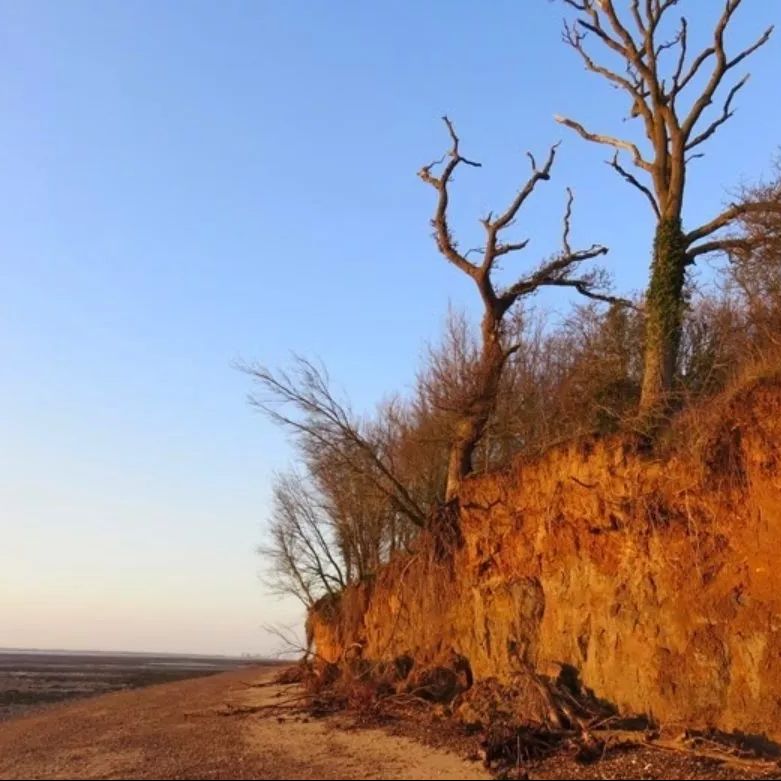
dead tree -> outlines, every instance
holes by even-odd
[[[709,222],[685,232],[682,222],[687,166],[692,160],[703,156],[702,147],[734,114],[733,100],[749,80],[746,74],[727,89],[720,111],[714,116],[707,113],[722,85],[735,68],[769,40],[773,27],[768,28],[757,40],[734,55],[727,54],[724,35],[742,0],[725,0],[710,44],[694,56],[689,56],[687,19],[681,16],[676,33],[665,41],[660,30],[667,14],[680,0],[627,0],[625,13],[619,14],[615,0],[563,0],[578,12],[575,22],[565,23],[564,40],[578,52],[586,67],[629,95],[631,118],[640,118],[648,144],[645,152],[634,141],[592,132],[575,120],[557,115],[556,120],[589,141],[615,148],[614,157],[608,162],[622,178],[641,192],[655,213],[656,227],[650,279],[646,297],[646,325],[643,385],[640,404],[643,414],[665,412],[669,402],[679,350],[685,304],[684,287],[686,269],[703,253],[731,249],[731,240],[717,233],[752,208],[749,204],[735,204]],[[619,154],[627,152],[638,175],[621,163]],[[586,47],[591,40],[601,47],[605,57],[598,57]],[[605,64],[611,57],[619,63],[615,69]]]
[[[449,189],[455,171],[461,166],[481,167],[478,163],[461,156],[458,137],[450,120],[443,116],[452,144],[445,157],[421,168],[419,177],[437,191],[436,209],[431,223],[438,249],[447,260],[473,280],[482,299],[481,344],[471,391],[460,411],[449,453],[445,498],[449,501],[457,496],[463,478],[471,472],[473,455],[494,409],[503,369],[507,360],[521,346],[506,339],[504,317],[516,302],[545,286],[567,287],[593,299],[612,302],[620,300],[599,291],[605,280],[602,272],[594,271],[578,276],[572,276],[582,262],[606,254],[607,248],[596,244],[586,249],[576,250],[569,245],[573,197],[569,189],[563,225],[562,248],[559,253],[505,288],[498,288],[492,277],[499,259],[524,250],[529,240],[507,241],[504,233],[513,223],[521,208],[540,182],[549,180],[558,145],[551,147],[544,165],[540,168],[530,153],[532,173],[505,210],[497,215],[490,213],[480,221],[485,231],[485,242],[482,247],[462,254],[452,235],[448,219]],[[482,257],[478,263],[467,257],[474,252]],[[440,166],[438,174],[433,171]]]

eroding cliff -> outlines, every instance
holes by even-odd
[[[501,474],[477,476],[467,482],[459,502],[462,543],[447,556],[422,541],[415,554],[397,557],[370,582],[349,588],[338,600],[321,604],[309,617],[318,655],[335,662],[355,653],[375,661],[411,656],[418,666],[435,665],[454,657],[466,659],[475,681],[492,677],[509,681],[520,668],[553,677],[564,667],[575,670],[594,694],[625,712],[645,714],[660,723],[735,730],[781,738],[781,383],[766,380],[714,405],[697,423],[680,424],[667,456],[645,452],[627,438],[581,441],[556,449],[532,462],[520,462]]]

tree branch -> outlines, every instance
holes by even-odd
[[[524,250],[529,243],[529,238],[520,242],[511,243],[505,243],[497,242],[494,252],[494,257],[500,257],[509,253]]]
[[[575,288],[580,293],[594,299],[616,303],[624,300],[598,291],[595,283],[601,280],[600,275],[575,278],[568,275],[580,263],[607,253],[607,248],[596,244],[587,249],[574,250],[570,244],[573,195],[568,187],[564,216],[561,253],[536,271],[521,278],[500,293],[495,289],[491,280],[491,273],[497,258],[524,249],[529,241],[500,242],[500,233],[512,224],[521,208],[540,182],[549,180],[559,144],[555,144],[549,150],[545,163],[539,168],[532,153],[527,153],[531,163],[532,173],[505,210],[495,218],[491,212],[481,221],[486,232],[486,241],[481,265],[476,266],[459,254],[455,264],[469,273],[475,281],[485,304],[488,320],[498,324],[509,308],[521,297],[532,293],[541,286],[563,286]],[[458,138],[451,123],[445,118],[453,143],[449,154],[450,159],[440,177],[435,177],[431,172],[431,166],[423,167],[420,177],[440,191],[434,223],[437,228],[438,246],[445,256],[452,261],[450,234],[447,224],[447,185],[458,162],[463,161],[458,148]],[[638,165],[650,170],[650,164],[643,160],[636,145],[613,138],[589,134],[576,122],[562,118],[556,119],[601,143],[608,143],[633,152]],[[638,182],[630,174],[630,181]]]
[[[610,136],[597,134],[588,131],[579,123],[573,120],[556,114],[555,120],[578,133],[585,139],[592,142],[612,146],[615,148],[627,151],[632,154],[634,164],[639,167],[648,172],[652,172],[653,166],[643,158],[638,147],[633,143]]]
[[[572,208],[574,200],[574,196],[570,187],[566,187],[567,199],[563,221],[563,225],[562,244],[564,252],[568,255],[572,255],[572,251],[569,239],[571,231],[571,226]]]
[[[733,205],[709,222],[686,234],[685,239],[687,246],[710,235],[727,226],[742,216],[755,212],[779,212],[781,208],[778,202],[770,201],[755,201],[751,202]]]
[[[694,103],[687,117],[682,125],[684,140],[689,138],[707,106],[711,104],[715,93],[724,78],[725,74],[766,43],[772,34],[774,27],[770,27],[750,46],[731,59],[727,57],[724,44],[724,35],[734,13],[741,4],[742,0],[727,0],[724,10],[715,28],[713,45],[704,50],[695,60],[690,70],[682,84],[681,89],[690,81],[704,62],[712,56],[715,57],[715,63],[710,77],[700,96]]]
[[[680,31],[676,36],[668,41],[663,42],[657,45],[655,52],[655,56],[658,60],[662,53],[674,47],[680,43],[680,38],[679,40]]]
[[[600,0],[599,6],[614,32],[620,39],[622,43],[615,42],[608,35],[600,36],[604,42],[612,48],[637,70],[638,74],[644,81],[649,90],[656,91],[657,85],[655,70],[655,54],[653,44],[653,37],[655,29],[668,6],[659,7],[649,14],[648,26],[642,26],[643,45],[639,46],[629,31],[621,21],[616,11],[612,0]],[[592,31],[602,30],[598,10],[592,6],[589,12],[593,25]],[[648,58],[647,64],[643,59],[644,56]],[[587,25],[581,21],[581,25]]]
[[[551,171],[559,144],[557,143],[550,148],[546,161],[542,168],[538,168],[534,157],[531,153],[527,153],[531,163],[532,174],[503,213],[494,220],[491,213],[482,221],[487,235],[483,261],[480,268],[482,284],[481,293],[491,301],[495,299],[493,288],[485,289],[490,284],[489,275],[493,268],[496,258],[500,257],[509,253],[522,250],[527,246],[528,240],[512,243],[503,243],[499,241],[499,233],[511,225],[520,209],[528,198],[534,191],[539,182],[549,180]]]
[[[711,253],[718,252],[728,253],[735,250],[750,250],[754,244],[746,239],[729,238],[711,241],[692,247],[686,252],[687,264],[692,264],[698,256]]]
[[[425,514],[412,497],[406,488],[383,460],[381,454],[361,433],[348,412],[336,399],[330,391],[327,378],[309,361],[296,356],[299,375],[297,380],[282,372],[277,375],[262,366],[239,366],[283,404],[291,404],[305,415],[304,419],[298,419],[284,414],[273,407],[271,403],[256,396],[250,396],[250,402],[262,411],[273,421],[309,438],[319,446],[332,452],[356,473],[366,476],[414,525],[423,526],[426,520]],[[367,464],[360,464],[353,456],[351,448],[361,454]]]
[[[422,180],[436,189],[439,194],[435,214],[431,222],[434,232],[434,236],[439,250],[448,260],[465,273],[475,278],[478,273],[478,268],[459,252],[450,230],[447,219],[447,212],[449,200],[448,188],[453,174],[459,164],[463,163],[473,167],[480,167],[480,164],[463,157],[459,150],[459,139],[449,118],[445,115],[442,119],[448,130],[452,143],[451,147],[444,157],[421,168],[418,175]],[[449,158],[440,176],[435,176],[432,172],[433,167],[442,163]]]
[[[681,83],[681,78],[686,59],[688,42],[688,23],[685,17],[681,17],[678,38],[680,47],[678,61],[672,79],[672,87],[670,93],[671,102],[674,103],[676,97],[682,88]]]
[[[647,121],[651,121],[650,112],[643,99],[643,91],[637,84],[602,65],[597,64],[585,49],[583,42],[586,36],[565,21],[563,37],[565,42],[578,52],[584,62],[587,69],[609,80],[629,93],[639,112],[643,114]]]
[[[532,193],[539,181],[548,181],[550,177],[550,172],[554,162],[559,143],[551,147],[545,164],[541,170],[537,168],[534,157],[528,152],[532,167],[532,174],[505,211],[494,221],[487,221],[491,228],[496,232],[500,231],[512,221],[523,204]]]
[[[499,295],[498,300],[502,311],[509,309],[519,297],[527,295],[544,286],[565,286],[574,287],[582,294],[591,297],[603,295],[594,290],[594,280],[585,278],[581,279],[573,279],[567,275],[582,262],[608,253],[607,247],[596,244],[587,249],[573,251],[570,244],[572,208],[574,197],[572,191],[567,188],[567,199],[563,221],[562,244],[562,252],[552,260],[544,264],[535,272],[518,280]]]
[[[774,31],[774,25],[770,25],[762,34],[755,42],[755,43],[748,47],[727,63],[726,70],[731,69],[737,65],[743,60],[752,54],[766,43],[768,42]]]
[[[612,160],[605,162],[620,174],[619,175],[636,188],[648,199],[656,216],[660,217],[660,210],[655,197],[649,188],[641,183],[637,178],[621,166],[618,160],[618,153],[617,151]]]
[[[473,278],[486,305],[490,307],[495,306],[497,298],[490,276],[497,258],[523,250],[528,244],[528,240],[510,242],[500,241],[501,232],[512,224],[521,208],[540,182],[549,180],[559,144],[551,146],[544,164],[540,168],[531,152],[527,154],[531,163],[531,174],[504,211],[494,218],[492,211],[481,221],[486,232],[486,242],[484,248],[472,248],[463,255],[458,251],[456,243],[452,238],[448,218],[449,195],[448,188],[454,171],[461,162],[478,168],[478,163],[466,159],[460,153],[459,140],[452,123],[447,117],[443,117],[452,143],[450,149],[441,160],[423,167],[419,173],[420,178],[438,191],[437,203],[432,224],[438,249],[452,263]],[[449,160],[439,176],[432,173],[432,168],[445,160]],[[467,259],[471,253],[482,253],[483,257],[479,265]]]
[[[611,49],[622,58],[632,61],[633,57],[637,51],[631,38],[627,40],[620,41],[612,38],[602,26],[598,11],[592,3],[587,8],[583,9],[589,14],[591,21],[587,21],[584,19],[578,19],[577,22],[581,27],[597,36],[607,47]],[[620,38],[624,38],[623,34],[614,28],[614,31],[618,32]],[[608,3],[606,2],[600,7],[604,10]]]
[[[632,0],[631,5],[631,10],[637,27],[641,34],[645,35],[647,31],[646,23],[643,19],[639,9],[639,0]]]
[[[718,128],[729,120],[733,116],[734,112],[731,108],[732,101],[737,93],[749,80],[751,74],[746,74],[742,79],[731,88],[726,99],[721,116],[710,124],[708,128],[694,138],[685,145],[685,150],[688,151],[702,143],[712,136]]]
[[[622,305],[620,306],[634,307],[631,301],[626,299],[599,292],[593,289],[590,280],[586,279],[573,279],[568,278],[556,280],[547,280],[541,283],[541,286],[553,286],[570,287],[574,288],[582,295],[588,298],[606,303]]]

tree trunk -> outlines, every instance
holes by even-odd
[[[481,427],[479,418],[473,416],[460,422],[457,427],[455,437],[450,449],[445,497],[446,502],[451,501],[457,494],[463,478],[472,471],[472,462],[473,454],[480,436],[481,431],[487,421],[488,415],[486,415]]]
[[[657,225],[650,279],[646,303],[644,370],[640,407],[640,412],[643,417],[661,416],[668,412],[680,345],[685,301],[683,292],[686,263],[686,246],[680,216],[662,218]]]
[[[446,503],[456,497],[463,478],[472,472],[474,452],[484,432],[495,404],[504,363],[507,357],[501,345],[498,321],[487,317],[483,324],[483,346],[475,394],[457,425],[450,449],[445,496]]]

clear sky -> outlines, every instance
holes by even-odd
[[[291,350],[322,358],[358,405],[368,409],[387,392],[409,387],[424,341],[435,337],[449,302],[470,307],[475,296],[465,280],[436,254],[429,233],[432,193],[414,174],[447,146],[439,116],[446,112],[456,121],[465,154],[485,163],[458,176],[454,209],[467,246],[479,215],[504,203],[527,170],[526,148],[542,156],[550,142],[564,139],[555,175],[517,227],[534,240],[521,262],[532,263],[558,246],[565,184],[576,189],[575,239],[610,245],[609,267],[623,292],[644,286],[650,225],[648,205],[603,164],[607,151],[586,144],[552,122],[554,113],[566,113],[603,132],[632,133],[626,99],[589,74],[559,39],[562,6],[542,0],[347,1],[79,2],[0,2],[0,646],[264,653],[276,647],[262,624],[297,618],[295,606],[264,595],[254,548],[262,538],[272,473],[291,459],[283,435],[247,407],[248,379],[230,366],[238,358],[283,365]],[[778,36],[749,63],[754,78],[737,99],[738,113],[696,164],[691,182],[689,224],[716,213],[734,186],[763,172],[781,139],[778,87],[781,41]],[[781,15],[778,1],[746,0],[729,37],[743,43]],[[723,6],[715,0],[681,2],[699,31]],[[564,312],[564,298],[547,299]]]

